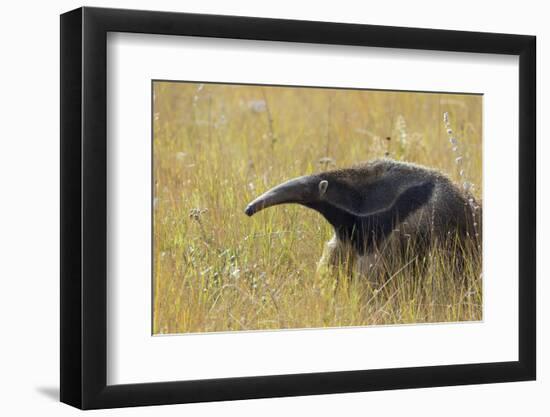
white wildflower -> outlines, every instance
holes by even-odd
[[[396,121],[396,127],[399,133],[399,140],[401,144],[401,145],[405,145],[407,142],[407,134],[406,123],[405,118],[401,115],[399,115]]]

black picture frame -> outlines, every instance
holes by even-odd
[[[79,408],[87,409],[291,396],[533,380],[536,376],[536,142],[536,38],[532,36],[286,20],[243,17],[95,8],[84,7],[61,15],[61,310],[61,401]],[[120,32],[328,44],[514,55],[519,56],[519,305],[519,361],[437,366],[265,376],[120,385],[107,385],[107,284],[107,122],[106,99],[107,94],[106,51],[107,32]]]

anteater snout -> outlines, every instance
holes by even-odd
[[[245,210],[245,214],[248,216],[252,216],[256,211],[255,206],[253,204],[249,204],[246,208]]]

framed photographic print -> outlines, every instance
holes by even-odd
[[[82,8],[61,15],[61,401],[85,409],[531,380],[536,376],[535,257],[535,37],[526,36],[228,16],[89,8]]]

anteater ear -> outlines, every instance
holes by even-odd
[[[328,181],[326,180],[323,180],[318,183],[319,191],[320,196],[322,196],[325,194],[328,187]]]

